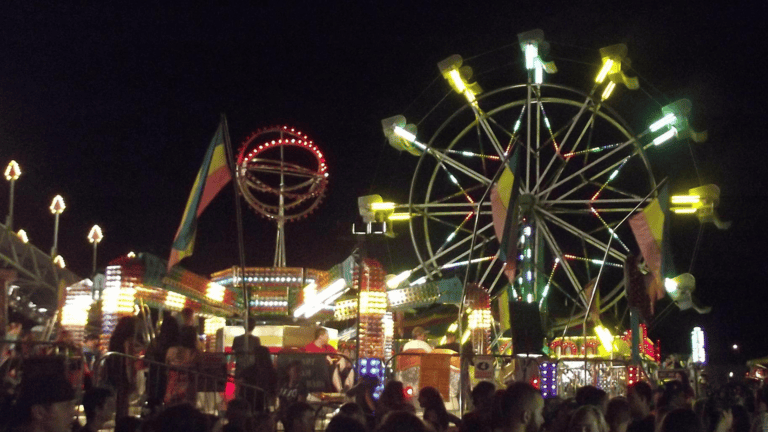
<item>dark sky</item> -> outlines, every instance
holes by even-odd
[[[554,57],[598,64],[597,48],[621,42],[628,44],[633,69],[648,84],[643,87],[658,104],[686,97],[694,103],[693,126],[709,131],[710,141],[692,146],[702,183],[718,183],[722,191],[721,214],[735,225],[725,233],[706,226],[694,267],[701,302],[716,306],[709,317],[675,310],[651,334],[674,349],[685,350],[691,326],[699,324],[709,329],[715,354],[729,361],[724,347],[744,343],[743,358],[768,354],[768,339],[763,334],[768,272],[764,259],[765,175],[764,33],[759,30],[766,18],[766,2],[749,4],[701,2],[651,7],[647,3],[589,2],[587,6],[526,6],[516,2],[476,5],[469,2],[227,2],[223,5],[176,6],[164,1],[117,6],[104,2],[58,2],[26,1],[0,6],[0,164],[15,159],[25,171],[16,188],[16,226],[26,228],[34,244],[47,251],[52,243],[53,219],[47,208],[54,194],[61,193],[69,206],[61,219],[60,250],[73,272],[90,273],[91,249],[85,237],[94,222],[102,226],[106,238],[99,247],[100,265],[133,249],[167,257],[192,182],[221,113],[226,113],[235,149],[253,131],[269,125],[288,124],[304,130],[326,154],[331,180],[325,202],[308,218],[287,227],[288,265],[326,269],[346,258],[355,246],[349,230],[357,215],[356,197],[372,192],[404,199],[416,159],[392,150],[381,135],[380,119],[401,113],[424,112],[433,104],[421,92],[442,85],[435,63],[455,53],[468,58],[517,43],[516,33],[536,28],[544,29]],[[196,253],[182,265],[204,275],[236,264],[235,221],[229,187],[200,219]],[[267,220],[245,211],[247,264],[268,267],[273,261],[275,228]],[[394,272],[416,265],[408,241],[373,246],[371,252]],[[688,268],[698,225],[691,221],[675,224],[676,265]],[[692,172],[691,153],[665,165],[663,176]],[[5,210],[8,188],[0,189],[0,202]]]

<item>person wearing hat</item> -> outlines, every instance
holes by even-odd
[[[426,341],[426,337],[429,332],[422,327],[417,326],[412,329],[412,336],[413,340],[410,341],[405,344],[402,349],[403,351],[412,350],[422,350],[428,353],[432,351],[433,348]]]
[[[23,378],[16,402],[18,426],[12,430],[35,432],[70,432],[74,421],[75,407],[75,391],[66,378],[61,374],[37,374]]]

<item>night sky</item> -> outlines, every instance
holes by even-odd
[[[177,6],[171,2],[140,2],[118,7],[107,2],[60,2],[26,1],[0,7],[0,165],[16,159],[24,172],[16,187],[15,228],[25,228],[35,246],[50,251],[54,219],[47,209],[54,195],[62,194],[68,206],[61,218],[59,249],[71,270],[84,276],[90,273],[92,249],[85,236],[95,222],[104,229],[105,238],[99,247],[99,266],[129,251],[153,253],[166,259],[193,181],[222,112],[227,115],[235,151],[253,130],[286,123],[307,133],[326,155],[331,181],[323,204],[307,219],[287,225],[287,265],[326,269],[348,257],[355,245],[350,227],[358,216],[356,198],[373,192],[404,201],[416,159],[391,149],[382,135],[380,120],[400,113],[426,112],[434,101],[423,97],[425,89],[448,93],[435,63],[455,53],[467,57],[495,51],[512,57],[518,33],[541,27],[552,46],[552,57],[599,65],[598,48],[620,42],[628,45],[634,73],[642,77],[649,97],[662,105],[683,97],[693,101],[693,128],[710,132],[707,143],[692,145],[695,166],[687,149],[662,165],[659,177],[680,175],[677,185],[718,184],[722,190],[721,216],[734,222],[729,232],[706,226],[693,268],[700,302],[715,308],[708,317],[675,309],[650,333],[666,350],[686,352],[691,326],[702,325],[708,332],[714,360],[733,362],[768,354],[768,338],[764,336],[768,272],[764,257],[766,204],[764,71],[766,2],[740,6],[735,2],[652,6],[602,2],[579,5],[535,7],[513,2],[474,6],[469,2],[228,2],[224,5]],[[200,218],[196,251],[182,266],[203,275],[238,264],[233,193],[230,185]],[[247,265],[271,266],[274,252],[274,225],[247,209],[244,213]],[[371,246],[370,251],[392,274],[417,265],[409,241],[403,238]],[[688,219],[673,222],[675,263],[681,269],[689,268],[699,222]],[[8,188],[0,187],[0,214],[6,215]],[[738,354],[730,351],[733,342],[744,346]]]

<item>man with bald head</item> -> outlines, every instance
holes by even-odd
[[[517,382],[510,385],[504,393],[501,403],[501,412],[499,413],[502,417],[496,422],[497,426],[494,432],[538,432],[541,428],[544,422],[543,414],[544,402],[540,392],[535,388],[529,384],[522,382]]]

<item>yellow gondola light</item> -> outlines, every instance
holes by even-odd
[[[442,75],[456,92],[463,95],[473,108],[478,108],[476,99],[476,95],[482,93],[482,89],[478,83],[468,83],[472,76],[472,69],[467,66],[462,66],[463,60],[460,55],[453,55],[438,63],[438,67]]]

